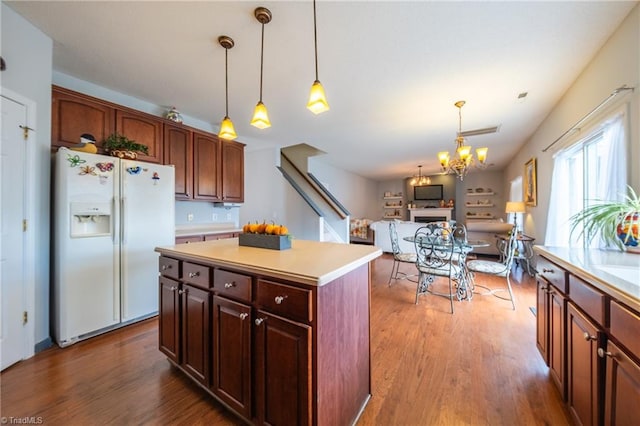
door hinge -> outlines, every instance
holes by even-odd
[[[29,312],[25,311],[23,313],[23,325],[26,325],[28,321],[28,313]]]
[[[25,219],[23,219],[23,232],[27,232],[28,227],[27,220]]]

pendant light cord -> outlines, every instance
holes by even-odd
[[[225,116],[228,117],[228,57],[227,59],[228,52],[228,48],[225,48],[225,106],[226,110],[225,112]]]
[[[313,5],[314,27],[314,35],[315,57],[315,69],[316,81],[318,81],[318,55],[317,38],[317,34],[316,13],[316,2],[317,1],[313,0]]]
[[[262,90],[263,84],[263,63],[264,43],[264,22],[262,25],[261,46],[261,51],[260,66],[261,64],[260,71],[260,95],[259,102],[262,102],[262,96],[263,88]]]

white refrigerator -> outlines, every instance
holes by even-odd
[[[175,244],[174,167],[81,152],[60,148],[56,154],[54,189],[54,262],[53,266],[54,286],[54,336],[59,346],[63,347],[104,332],[155,315],[158,309],[158,256],[154,247]]]

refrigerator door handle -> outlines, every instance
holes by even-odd
[[[119,228],[117,221],[117,216],[115,215],[116,209],[116,198],[114,197],[112,198],[111,207],[111,227],[112,241],[114,245],[120,244],[119,243],[119,231],[116,230]]]
[[[121,244],[126,244],[126,229],[125,229],[127,221],[126,210],[126,201],[125,197],[122,197],[120,201],[121,206],[120,207],[120,215],[121,219],[120,230],[120,236]]]

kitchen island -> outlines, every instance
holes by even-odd
[[[354,424],[370,398],[370,262],[381,255],[381,249],[371,246],[293,240],[291,249],[282,251],[240,246],[237,238],[155,248],[160,254],[159,348],[174,365],[243,419],[254,424],[343,425]]]

